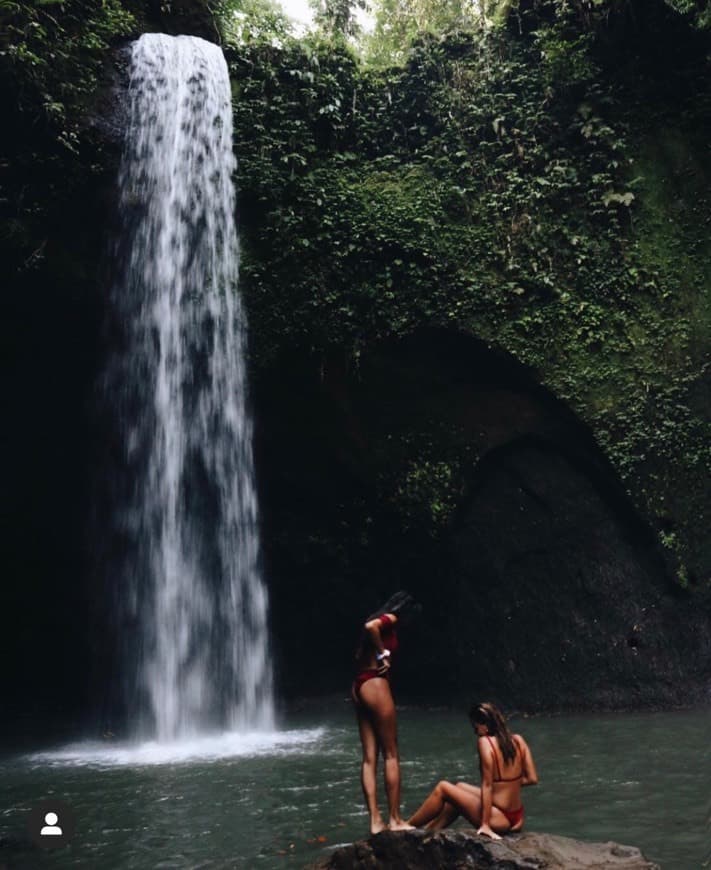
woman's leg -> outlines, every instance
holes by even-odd
[[[444,807],[439,815],[425,825],[425,829],[429,831],[437,831],[442,830],[450,825],[459,817],[460,813],[458,809],[452,804],[445,802]]]
[[[477,828],[481,823],[481,809],[482,803],[480,787],[461,782],[454,785],[455,791],[448,796],[448,800],[458,807],[460,813],[464,816]],[[490,822],[491,829],[498,833],[505,833],[511,830],[511,824],[503,812],[497,806],[492,806]],[[515,829],[520,830],[521,825]]]
[[[396,712],[388,680],[381,678],[374,678],[363,684],[360,689],[360,698],[370,714],[384,759],[385,785],[389,808],[389,816],[388,827],[392,830],[405,830],[411,827],[400,816],[400,766],[397,739]]]
[[[477,827],[481,824],[481,812],[482,806],[481,791],[480,787],[471,785],[467,783],[460,782],[453,785],[452,790],[448,795],[448,799],[457,807],[461,815],[465,817],[471,824]]]
[[[362,748],[361,783],[366,805],[370,818],[370,831],[371,835],[378,833],[386,828],[377,804],[377,769],[378,747],[374,726],[365,707],[361,703],[353,692],[353,698],[358,722],[359,732]]]
[[[443,827],[455,819],[462,812],[458,805],[451,797],[455,796],[459,802],[462,796],[457,794],[455,790],[458,786],[443,780],[438,783],[419,808],[408,820],[410,824],[417,827],[434,825],[435,823],[439,826],[432,829],[440,829],[439,824]]]

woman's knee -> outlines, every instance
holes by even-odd
[[[362,753],[362,762],[363,766],[377,767],[377,762],[378,754],[376,750],[375,752],[368,750],[364,749]]]
[[[432,790],[432,794],[444,801],[448,800],[448,791],[451,784],[445,780],[441,780],[436,784]]]
[[[438,783],[437,788],[442,799],[458,807],[466,800],[466,796],[459,790],[457,788],[456,784],[443,780]]]
[[[382,753],[385,760],[399,759],[399,754],[396,729],[394,728],[384,728],[379,733],[379,741]]]
[[[399,753],[398,749],[397,744],[391,744],[393,745],[384,746],[382,750],[383,757],[385,762],[392,761],[399,761]]]

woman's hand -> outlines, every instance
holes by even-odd
[[[477,833],[478,835],[485,836],[489,837],[494,840],[498,840],[502,839],[501,836],[494,832],[488,824],[483,824],[478,828]]]
[[[380,676],[384,676],[389,671],[390,667],[390,661],[389,657],[385,657],[378,662],[377,667],[377,671]]]

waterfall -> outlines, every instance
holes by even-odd
[[[198,38],[147,33],[132,45],[129,92],[129,120],[120,173],[120,232],[116,247],[120,275],[112,299],[119,348],[109,366],[105,389],[117,423],[120,474],[115,486],[114,523],[122,532],[117,613],[123,629],[129,715],[162,741],[216,729],[269,728],[273,719],[272,682],[267,633],[267,593],[260,575],[257,504],[253,472],[252,427],[246,396],[244,313],[237,294],[238,244],[234,219],[231,89],[225,60],[219,47]]]

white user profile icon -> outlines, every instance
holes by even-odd
[[[44,818],[46,824],[40,831],[40,836],[61,836],[63,833],[61,827],[57,826],[58,817],[56,813],[52,812],[47,812]]]

